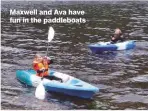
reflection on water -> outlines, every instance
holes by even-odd
[[[147,63],[148,53],[148,32],[147,28],[148,24],[148,2],[111,2],[46,2],[48,1],[38,2],[28,1],[22,2],[6,2],[2,1],[2,17],[1,21],[2,25],[1,43],[2,59],[2,88],[1,86],[2,94],[2,109],[56,109],[121,109],[148,109],[148,72]],[[92,84],[100,88],[100,91],[92,99],[88,100],[57,94],[48,93],[46,101],[40,101],[35,98],[34,95],[35,88],[28,87],[16,80],[15,73],[17,69],[30,69],[32,66],[32,61],[34,54],[38,52],[46,54],[47,46],[47,37],[48,25],[52,25],[56,31],[54,39],[49,45],[49,55],[54,58],[54,63],[50,67],[58,71],[74,76]],[[13,24],[9,23],[9,10],[14,8],[19,9],[48,9],[52,8],[63,9],[67,9],[76,10],[74,9],[84,10],[87,14],[83,17],[87,19],[86,24],[50,24],[46,25],[38,24]],[[109,52],[100,54],[91,54],[87,46],[91,43],[102,41],[109,41],[111,35],[116,27],[121,28],[124,33],[129,35],[128,39],[132,40],[136,40],[136,48],[132,50],[124,51]]]

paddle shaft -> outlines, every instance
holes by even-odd
[[[48,58],[48,53],[49,41],[47,44],[47,53],[46,54]]]

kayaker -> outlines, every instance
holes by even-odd
[[[42,55],[36,54],[33,61],[33,69],[37,72],[37,76],[43,77],[48,76],[50,75],[48,75],[49,63],[50,65],[53,61],[49,59],[50,58],[45,56],[45,57],[40,56]]]
[[[111,43],[116,43],[120,41],[121,42],[125,41],[124,40],[124,38],[120,29],[118,28],[116,28],[113,36],[111,36]]]
[[[53,80],[60,80],[58,81],[63,82],[61,78],[56,77],[52,76],[49,75],[49,65],[53,63],[53,60],[46,56],[42,57],[41,55],[37,54],[36,54],[33,61],[33,69],[37,72],[37,76],[38,76],[42,77],[42,80],[44,76],[44,78],[48,79]]]

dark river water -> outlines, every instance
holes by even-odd
[[[26,2],[6,2],[2,1],[1,14],[1,86],[1,101],[2,109],[11,109],[16,110],[33,109],[35,110],[40,109],[44,110],[49,109],[53,110],[60,109],[64,110],[73,109],[148,109],[148,2],[109,2],[44,2],[46,1],[38,2]],[[38,52],[46,54],[47,44],[47,36],[48,26],[52,26],[55,31],[55,37],[49,44],[49,55],[54,59],[54,63],[49,68],[71,75],[94,85],[101,90],[89,100],[78,98],[57,94],[48,93],[47,99],[43,101],[36,99],[34,95],[35,88],[29,87],[19,82],[16,78],[16,70],[21,69],[32,69],[32,62],[34,55]],[[42,23],[38,24],[24,23],[14,24],[9,22],[10,17],[9,12],[10,9],[27,9],[50,10],[51,8],[55,9],[66,10],[70,9],[73,10],[83,10],[87,13],[81,17],[87,19],[86,23],[76,24],[47,24],[43,25]],[[109,41],[111,35],[116,27],[121,28],[124,33],[129,35],[128,39],[132,40],[136,40],[136,46],[134,49],[126,51],[118,51],[110,53],[96,54],[91,54],[87,46],[91,43],[102,41]],[[43,19],[46,16],[42,16]]]

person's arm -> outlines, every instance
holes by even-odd
[[[39,68],[37,63],[33,62],[33,68],[34,70],[38,70]]]
[[[110,37],[111,37],[111,40],[114,36],[114,35],[113,33]]]
[[[50,59],[48,63],[49,65],[53,63],[53,62],[52,58],[51,61]]]
[[[120,38],[121,42],[125,41],[125,35],[121,35]]]

